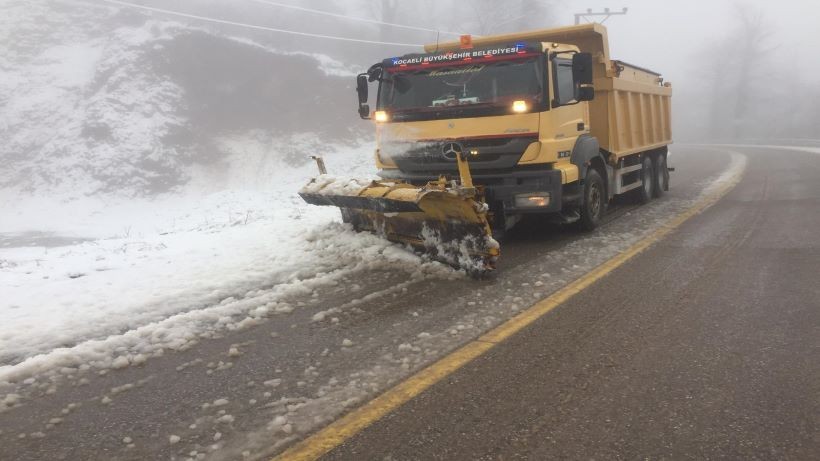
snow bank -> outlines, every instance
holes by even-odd
[[[9,320],[2,325],[0,347],[5,358],[15,353],[28,358],[21,362],[0,367],[0,381],[16,381],[51,369],[86,366],[103,369],[135,363],[135,357],[161,354],[167,349],[180,350],[215,332],[246,327],[272,315],[286,314],[299,307],[293,299],[304,299],[317,288],[336,284],[339,279],[353,272],[374,269],[406,271],[413,281],[429,276],[452,277],[453,271],[439,264],[425,261],[375,236],[355,233],[346,226],[331,223],[320,226],[301,239],[302,229],[296,229],[291,236],[280,236],[276,243],[260,238],[244,248],[218,247],[220,242],[239,241],[232,232],[211,240],[201,249],[185,244],[191,254],[182,265],[175,263],[172,270],[154,273],[133,269],[124,269],[101,280],[97,273],[78,278],[67,277],[39,287],[46,291],[27,306],[11,306],[1,314]],[[80,299],[64,295],[76,281],[93,291]],[[272,227],[260,226],[255,232],[241,232],[242,240],[268,234]],[[137,265],[144,269],[156,269],[165,257],[158,255],[153,261]],[[229,250],[236,256],[211,258],[211,251]],[[73,346],[49,350],[65,342],[79,341],[90,336],[98,339],[85,340]],[[56,295],[58,302],[45,305],[42,300]],[[120,328],[126,332],[105,337]],[[181,240],[190,241],[190,235],[182,235]],[[272,283],[272,289],[258,289]],[[286,247],[287,253],[276,253]],[[8,315],[17,310],[21,315]],[[31,357],[37,351],[45,353]]]
[[[117,359],[125,365],[135,363],[135,357],[161,354],[166,349],[183,349],[217,331],[247,327],[262,319],[291,312],[317,288],[331,285],[353,272],[373,269],[406,271],[412,281],[427,277],[452,277],[455,272],[445,266],[425,260],[374,235],[356,233],[338,221],[338,210],[301,206],[299,215],[290,215],[297,207],[252,222],[141,238],[100,240],[57,249],[23,248],[0,250],[5,265],[0,269],[0,286],[7,295],[0,306],[0,362],[0,381],[15,380],[59,367],[90,366],[94,368],[114,368]]]
[[[703,190],[700,195],[702,197],[710,196],[730,182],[734,181],[738,181],[747,167],[748,159],[745,155],[737,152],[729,151],[730,157],[730,162],[728,167],[718,177],[711,181]]]

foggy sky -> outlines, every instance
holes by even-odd
[[[483,34],[572,25],[576,11],[629,8],[627,15],[611,17],[605,24],[608,28],[611,57],[659,72],[674,86],[673,119],[677,140],[741,138],[756,134],[767,136],[813,136],[820,131],[820,110],[811,102],[820,99],[820,86],[814,77],[820,70],[820,60],[815,57],[814,46],[820,42],[820,29],[814,24],[820,15],[820,2],[803,0],[582,0],[276,0],[280,2],[340,14],[439,30]],[[327,55],[361,71],[384,58],[421,51],[421,45],[436,42],[437,33],[364,23],[263,4],[265,0],[130,0],[137,3],[250,24],[334,36],[412,44],[407,46],[355,43],[249,29],[153,14],[157,19],[182,21],[229,36],[245,37],[282,51],[305,51]],[[742,12],[761,17],[759,30],[743,29]],[[58,2],[111,7],[97,0],[54,0]],[[753,46],[744,46],[745,35],[764,38]],[[439,34],[440,41],[458,39],[455,35]]]
[[[686,83],[687,75],[702,49],[708,46],[711,41],[731,35],[738,8],[760,9],[771,28],[773,45],[778,45],[777,56],[798,66],[799,71],[808,74],[820,71],[820,62],[813,50],[820,42],[820,27],[816,24],[820,14],[820,2],[808,0],[784,0],[780,1],[760,0],[692,0],[688,1],[626,0],[614,1],[600,0],[565,1],[558,6],[563,11],[560,15],[568,25],[573,22],[573,12],[582,12],[589,8],[599,11],[606,7],[616,10],[626,6],[629,12],[624,16],[614,16],[605,24],[609,30],[611,54],[613,58],[635,63],[663,73],[672,82]]]
[[[543,0],[549,13],[543,22],[545,27],[571,25],[574,20],[573,13],[582,12],[589,8],[600,12],[605,6],[617,11],[626,6],[629,10],[626,16],[613,16],[606,24],[609,30],[613,57],[656,69],[672,77],[680,77],[689,66],[686,60],[711,41],[731,34],[738,8],[759,9],[771,29],[773,42],[780,45],[778,55],[791,58],[801,56],[800,65],[805,66],[805,71],[820,71],[820,62],[811,51],[806,52],[805,44],[814,45],[820,43],[820,29],[816,23],[820,15],[820,2],[806,0],[639,0]],[[205,3],[230,18],[251,19],[255,23],[269,24],[268,20],[294,30],[334,34],[376,40],[380,39],[378,26],[335,19],[265,5],[244,0],[192,0],[156,1],[142,0],[145,4],[196,11]],[[433,2],[421,0],[397,0],[400,13],[395,22],[408,25],[478,33],[474,10],[487,4],[504,5],[513,3],[503,0],[488,2],[477,0],[438,0]],[[381,0],[278,0],[285,3],[379,20]],[[356,56],[371,56],[382,47],[359,44],[341,44],[321,39],[299,38],[295,40],[287,35],[267,33],[273,41],[314,49],[334,49],[340,46],[353,50]],[[389,28],[392,41],[424,44],[435,40],[435,34]],[[400,47],[389,47],[381,53],[396,54],[413,50]],[[442,40],[455,38],[442,34]]]

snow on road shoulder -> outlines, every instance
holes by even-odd
[[[744,155],[740,153],[732,151],[726,151],[730,156],[730,162],[727,168],[715,178],[709,178],[704,184],[705,186],[700,194],[699,198],[707,197],[712,195],[728,183],[739,181],[747,166],[748,158]]]
[[[69,246],[21,246],[0,248],[0,319],[0,382],[57,367],[74,367],[88,363],[97,368],[111,367],[119,356],[118,364],[131,363],[134,357],[161,353],[164,348],[180,349],[216,330],[245,326],[267,316],[287,313],[300,306],[282,300],[300,296],[307,299],[316,288],[332,283],[354,271],[384,267],[408,272],[409,278],[458,276],[451,268],[425,260],[402,247],[368,234],[358,234],[340,222],[339,209],[306,205],[295,193],[313,174],[314,164],[290,169],[290,175],[278,175],[278,182],[266,191],[223,191],[187,198],[179,197],[106,207],[106,202],[65,203],[72,213],[82,211],[79,218],[60,213],[60,202],[49,203],[51,220],[33,228],[19,227],[18,232],[42,230],[94,237]],[[344,159],[361,157],[361,145],[340,153],[338,163],[355,164]],[[16,212],[4,206],[3,214],[13,217]],[[350,168],[338,168],[342,174],[353,174]],[[333,160],[327,165],[336,170]]]
[[[739,147],[750,148],[748,147],[755,148],[776,149],[789,150],[803,152],[816,154],[820,154],[820,147],[793,146],[787,145],[768,145],[764,144],[760,145],[752,144],[730,144],[725,146]]]
[[[307,299],[319,287],[332,285],[345,276],[368,269],[390,269],[406,271],[411,279],[455,276],[452,269],[424,259],[373,235],[357,234],[325,213],[307,213],[298,221],[282,220],[284,227],[271,220],[210,233],[188,232],[159,237],[132,248],[127,242],[93,242],[67,249],[43,269],[52,273],[48,278],[33,276],[34,268],[14,266],[2,270],[4,292],[10,293],[0,310],[4,321],[0,329],[0,348],[5,366],[0,366],[0,381],[15,381],[58,367],[120,368],[171,349],[180,350],[217,331],[243,328],[275,314],[287,314],[300,305],[292,299]],[[85,265],[89,269],[80,271],[67,268]]]

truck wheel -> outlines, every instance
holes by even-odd
[[[498,241],[503,241],[506,235],[506,215],[505,215],[503,203],[499,202],[493,207],[491,207],[490,220],[491,233],[493,238]]]
[[[642,186],[636,189],[637,199],[639,203],[644,204],[650,201],[653,195],[653,182],[654,184],[653,175],[653,167],[651,157],[648,155],[643,155],[641,175]]]
[[[653,193],[654,197],[661,197],[665,191],[669,191],[669,172],[667,166],[666,155],[660,154],[655,157],[654,166],[654,176]]]
[[[503,217],[500,220],[500,223],[498,219],[493,219],[493,222],[491,222],[491,234],[493,238],[498,241],[503,241],[506,236],[506,231]]]
[[[587,172],[584,187],[583,203],[580,209],[580,218],[578,222],[578,226],[581,230],[588,231],[594,230],[598,226],[606,208],[607,200],[607,193],[605,185],[599,172],[595,168],[590,168]]]

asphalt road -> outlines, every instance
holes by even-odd
[[[373,425],[327,455],[327,459],[791,459],[820,459],[820,155],[744,148],[750,162],[742,182],[714,206],[683,224],[678,230],[525,329]]]
[[[603,457],[645,455],[756,454],[760,457],[799,457],[817,452],[818,377],[818,317],[817,252],[820,155],[742,149],[748,157],[748,172],[736,190],[668,238],[529,328],[330,454],[345,459],[426,458]],[[600,229],[588,235],[541,223],[524,223],[504,245],[498,276],[485,281],[407,274],[393,266],[363,270],[289,301],[298,308],[245,329],[224,332],[183,351],[170,351],[143,364],[101,374],[72,369],[0,390],[20,395],[20,405],[0,414],[0,460],[79,459],[266,459],[597,266],[692,204],[712,178],[731,166],[733,149],[677,146],[671,193],[642,207],[619,202]],[[771,154],[782,158],[770,168]],[[760,452],[762,446],[782,451]]]

